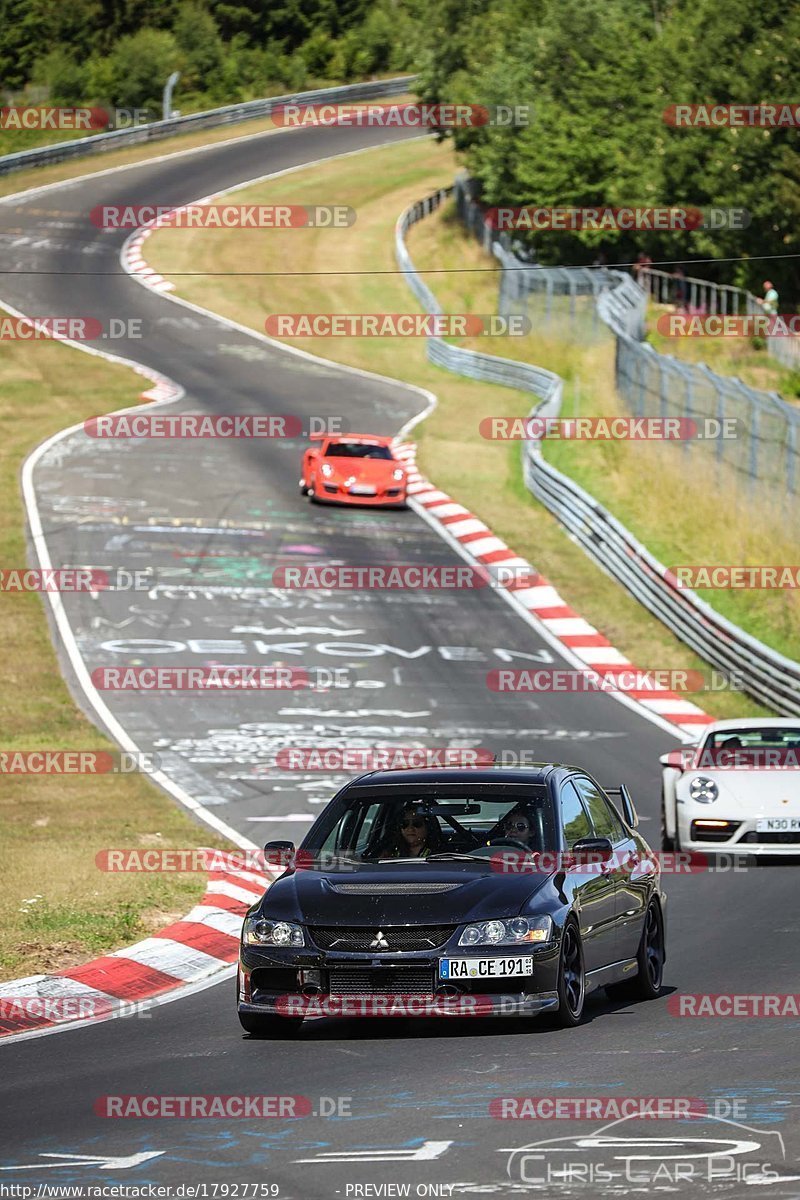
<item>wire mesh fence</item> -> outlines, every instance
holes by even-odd
[[[727,315],[762,311],[755,297],[741,289],[654,270],[640,271],[638,281],[622,270],[599,267],[546,267],[529,260],[525,248],[491,226],[473,195],[470,180],[460,175],[454,189],[456,208],[463,223],[498,260],[502,268],[497,307],[501,314],[524,313],[535,326],[585,345],[609,335],[616,338],[616,387],[625,405],[637,416],[692,418],[719,435],[683,441],[688,464],[698,470],[725,466],[743,478],[755,501],[787,513],[793,523],[800,523],[796,499],[800,489],[800,411],[773,392],[758,391],[732,376],[719,375],[706,366],[659,353],[645,339],[648,298],[660,303],[675,303],[676,293],[693,311]],[[768,338],[769,343],[781,343],[788,362],[797,351],[798,338]]]

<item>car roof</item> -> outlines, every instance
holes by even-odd
[[[384,788],[410,787],[418,791],[435,791],[447,786],[470,786],[474,788],[518,786],[543,786],[554,773],[568,774],[579,769],[560,764],[540,763],[524,768],[510,768],[497,766],[475,767],[442,767],[408,770],[376,770],[356,778],[345,787],[347,791],[373,791]]]

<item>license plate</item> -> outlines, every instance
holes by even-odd
[[[471,979],[502,978],[510,976],[533,974],[533,957],[492,957],[490,958],[452,958],[439,960],[439,976],[443,979]]]
[[[354,495],[359,495],[372,496],[376,495],[376,489],[372,487],[360,485],[351,486],[350,492]]]
[[[757,820],[756,826],[757,832],[800,832],[800,817],[785,817],[783,818],[764,818]]]

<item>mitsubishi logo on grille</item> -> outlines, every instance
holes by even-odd
[[[370,944],[370,949],[377,950],[389,950],[389,944],[385,936],[381,930],[379,930]]]

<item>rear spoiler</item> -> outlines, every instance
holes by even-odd
[[[616,788],[604,788],[606,794],[611,797],[619,797],[619,804],[618,806],[625,821],[629,827],[636,828],[639,822],[637,813],[630,794],[626,786],[623,784]]]

